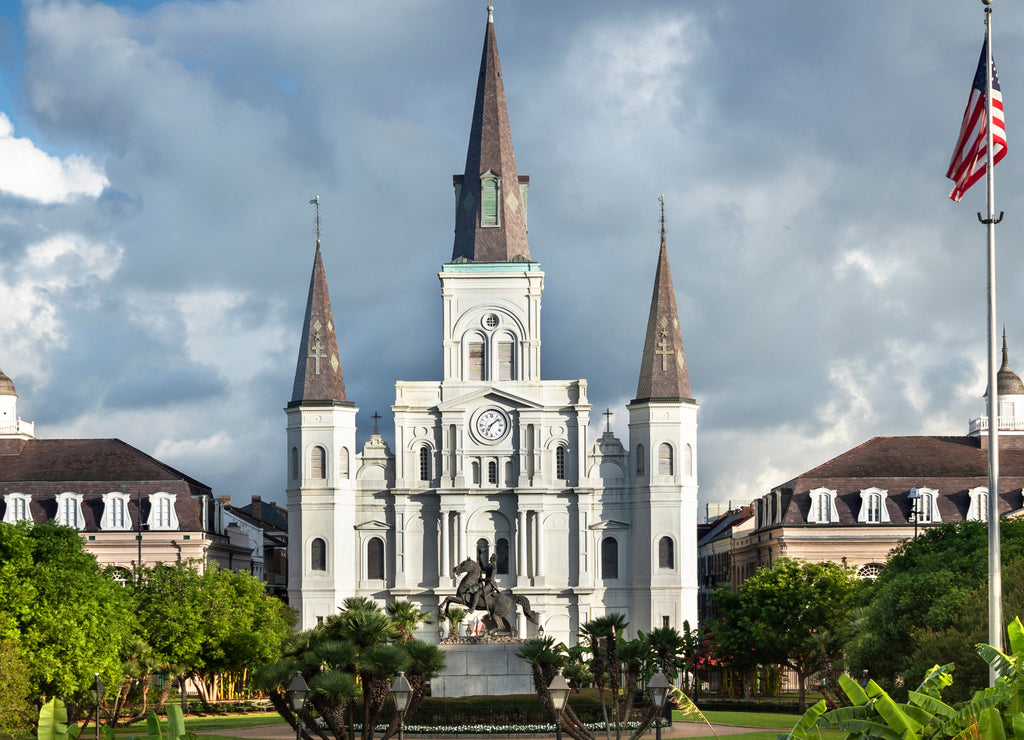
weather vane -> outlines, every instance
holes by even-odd
[[[320,248],[320,227],[319,204],[319,196],[317,195],[308,203],[315,205],[316,213],[315,223],[316,245],[318,251]]]

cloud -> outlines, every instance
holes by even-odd
[[[65,203],[81,196],[98,197],[109,183],[104,171],[85,156],[72,155],[62,158],[50,155],[41,150],[29,139],[14,137],[14,126],[6,114],[0,112],[0,191],[19,197],[37,201],[46,204]]]

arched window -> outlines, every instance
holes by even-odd
[[[503,538],[497,538],[495,548],[497,557],[496,570],[496,574],[507,575],[509,572],[509,543],[507,539]]]
[[[567,480],[566,467],[566,448],[563,444],[556,447],[556,479],[561,480]]]
[[[326,454],[324,448],[319,446],[314,446],[310,453],[310,479],[326,479]]]
[[[338,462],[338,474],[339,478],[346,479],[349,477],[349,452],[347,447],[342,446],[339,451]]]
[[[510,460],[505,463],[505,485],[508,487],[515,487],[514,473],[514,469],[513,464]]]
[[[618,541],[613,537],[606,537],[602,540],[601,549],[602,579],[618,579]]]
[[[297,447],[292,447],[290,451],[289,462],[289,478],[293,480],[297,479],[299,475],[299,452]]]
[[[639,475],[645,475],[645,466],[644,447],[642,444],[638,444],[636,448],[636,473]]]
[[[667,443],[663,443],[659,446],[658,455],[658,475],[674,475],[673,452],[672,447]]]
[[[472,475],[472,481],[474,485],[481,485],[481,476],[480,461],[473,461],[471,465]]]
[[[978,521],[988,521],[989,493],[987,487],[978,487],[969,490],[969,494],[970,502],[967,515],[967,520]]]
[[[664,536],[659,541],[659,567],[665,569],[674,569],[674,542],[670,537]]]
[[[175,505],[177,494],[172,494],[165,492],[158,492],[149,495],[150,512],[146,524],[153,530],[176,530],[179,526]]]
[[[490,555],[490,549],[489,542],[483,538],[479,538],[476,543],[476,554],[477,562],[482,566],[488,562]]]
[[[427,481],[431,480],[431,451],[428,445],[422,445],[419,450],[419,477],[421,481]]]
[[[505,336],[497,342],[498,381],[508,381],[515,380],[515,344],[511,337]]]
[[[385,576],[384,549],[384,543],[382,539],[378,537],[371,537],[367,543],[367,578],[373,580],[383,580]]]
[[[870,580],[877,578],[883,566],[882,564],[874,563],[870,563],[862,566],[858,569],[856,575],[860,578]]]
[[[689,477],[693,475],[693,453],[691,445],[687,444],[684,449],[684,474]]]
[[[488,482],[493,485],[497,484],[498,480],[497,465],[496,461],[492,460],[488,462]]]
[[[327,561],[326,552],[326,542],[321,538],[314,538],[311,544],[311,555],[310,559],[311,565],[311,569],[315,571],[326,571],[326,565]]]
[[[469,341],[467,353],[468,367],[467,379],[473,381],[481,381],[485,379],[485,346],[482,338],[474,338]]]
[[[102,495],[104,507],[100,523],[101,530],[129,530],[133,527],[128,506],[128,495],[122,492],[111,492]]]

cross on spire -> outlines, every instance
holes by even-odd
[[[610,409],[606,408],[606,410],[603,414],[606,419],[606,432],[609,433],[611,432],[611,419],[613,415]]]
[[[375,411],[371,417],[374,421],[374,428],[373,435],[379,435],[378,422],[382,417]]]
[[[320,333],[318,330],[314,336],[314,340],[311,346],[311,352],[310,356],[314,359],[315,364],[314,373],[318,376],[320,373],[320,359],[326,359],[327,355],[324,351],[324,346],[321,340]]]
[[[655,354],[660,355],[661,359],[662,371],[667,371],[667,358],[672,355],[673,350],[666,331],[661,331],[660,336]]]

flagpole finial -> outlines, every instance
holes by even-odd
[[[320,250],[320,227],[319,204],[319,196],[315,195],[309,202],[309,204],[315,205],[315,214],[316,212],[315,221],[316,247],[317,252]]]

